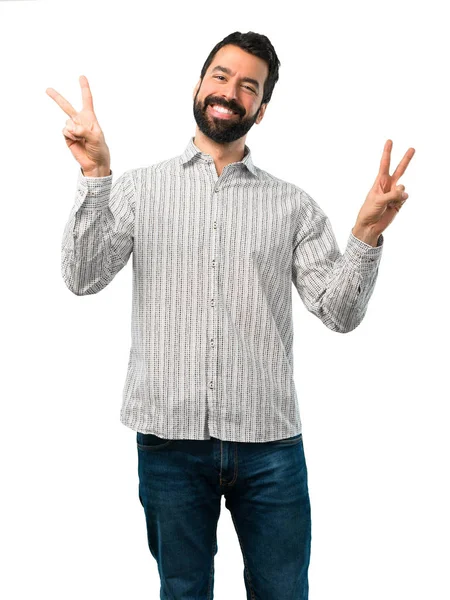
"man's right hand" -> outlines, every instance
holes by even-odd
[[[99,177],[110,175],[110,153],[103,134],[94,112],[92,96],[88,81],[84,75],[79,77],[82,93],[83,107],[81,111],[77,112],[68,101],[52,88],[47,88],[46,92],[62,109],[70,117],[66,122],[66,126],[62,131],[67,145],[82,168],[85,176]]]

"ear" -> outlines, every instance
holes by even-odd
[[[259,124],[263,118],[265,111],[267,107],[267,103],[263,103],[265,104],[262,104],[259,110],[258,116],[255,122],[257,124]]]
[[[200,77],[194,89],[193,94],[193,100],[194,100],[199,88],[201,84],[201,79]]]

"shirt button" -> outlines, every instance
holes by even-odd
[[[213,389],[213,383],[211,380],[209,384],[210,389]]]

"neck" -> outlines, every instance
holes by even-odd
[[[245,136],[233,142],[227,143],[218,143],[212,140],[203,134],[197,126],[195,136],[193,142],[201,151],[212,156],[216,166],[220,166],[221,169],[228,164],[241,161],[244,157],[245,147]]]

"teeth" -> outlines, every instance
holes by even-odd
[[[213,106],[213,107],[216,111],[225,113],[229,114],[233,114],[233,111],[229,110],[224,107],[216,105]]]

